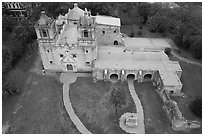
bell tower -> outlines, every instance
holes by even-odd
[[[79,45],[80,46],[81,46],[84,52],[86,66],[93,66],[93,63],[96,58],[97,54],[97,46],[95,34],[95,18],[91,16],[91,12],[89,11],[85,8],[84,16],[82,17],[80,17],[78,25],[79,35],[78,39]]]
[[[56,33],[54,22],[52,19],[45,14],[45,11],[43,11],[41,12],[41,16],[40,18],[35,26],[36,33],[38,38],[38,40],[50,40],[54,39],[54,37]]]
[[[39,50],[41,57],[42,62],[45,69],[52,69],[50,68],[54,67],[55,61],[53,55],[53,48],[55,45],[56,32],[54,20],[53,20],[45,14],[45,11],[42,11],[41,14],[41,16],[37,23],[35,25],[35,30],[37,35],[37,39],[39,47]]]

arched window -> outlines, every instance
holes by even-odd
[[[40,30],[42,31],[42,37],[48,37],[47,34],[46,30],[44,29]]]
[[[118,41],[116,39],[114,42],[114,45],[118,45]]]
[[[86,30],[84,30],[84,37],[88,37],[88,31]]]

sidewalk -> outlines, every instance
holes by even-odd
[[[74,82],[75,81],[77,77],[76,73],[62,73],[60,77],[60,80],[63,84],[64,82],[63,89],[63,97],[64,105],[68,114],[69,114],[70,118],[75,125],[79,131],[80,133],[85,134],[91,134],[91,133],[83,124],[75,113],[73,108],[72,107],[71,102],[69,96],[69,84]]]
[[[134,86],[133,80],[128,80],[128,84],[129,90],[135,104],[137,111],[137,113],[136,113],[138,117],[138,125],[136,129],[138,130],[134,133],[136,134],[145,134],[145,130],[144,119],[143,107],[142,106],[139,98],[136,93]]]

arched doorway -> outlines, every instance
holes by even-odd
[[[118,45],[118,41],[116,39],[114,42],[114,45]]]
[[[128,74],[127,77],[128,80],[134,80],[135,78],[135,74]]]
[[[67,69],[68,71],[72,71],[73,70],[73,66],[71,64],[67,64]]]
[[[118,81],[118,75],[116,74],[111,74],[110,76],[110,80],[114,82]]]
[[[151,74],[145,74],[144,77],[145,80],[151,80],[152,76]]]

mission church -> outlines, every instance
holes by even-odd
[[[65,15],[59,15],[57,19],[54,20],[47,16],[44,11],[41,12],[41,16],[38,22],[36,23],[35,28],[38,39],[39,50],[43,66],[45,70],[64,72],[92,72],[94,82],[95,81],[100,80],[104,80],[108,81],[114,79],[124,81],[131,77],[139,82],[152,80],[161,91],[165,90],[172,94],[180,93],[182,86],[180,79],[182,74],[182,70],[178,62],[169,60],[168,56],[164,52],[165,48],[170,48],[170,45],[167,39],[155,38],[137,38],[123,37],[120,31],[120,18],[114,18],[116,17],[98,15],[92,16],[90,11],[85,8],[84,10],[80,9],[75,3],[74,8],[69,10]]]

